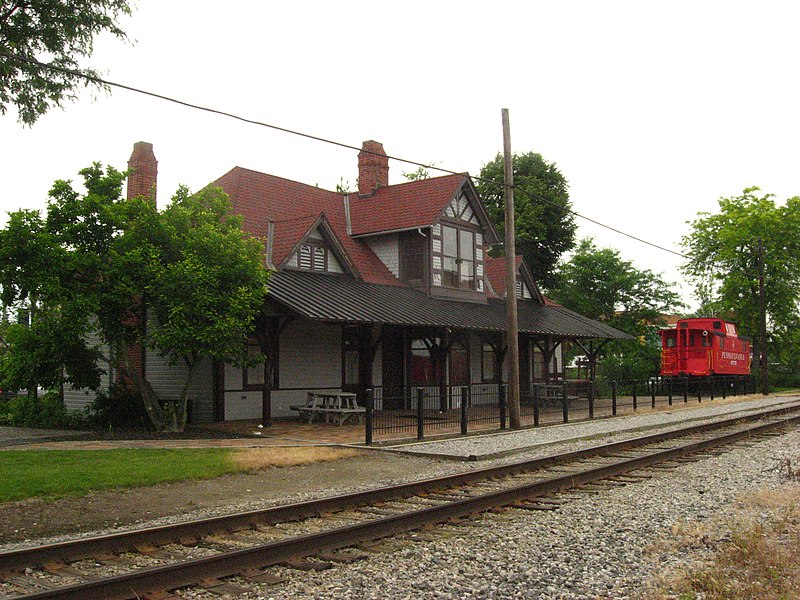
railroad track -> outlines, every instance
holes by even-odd
[[[558,493],[575,489],[626,485],[651,476],[654,470],[670,467],[717,452],[725,445],[754,442],[800,422],[800,403],[786,407],[556,455],[448,476],[244,513],[106,535],[0,553],[0,598],[51,599],[85,599],[172,598],[169,591],[197,584],[216,593],[240,594],[249,582],[275,582],[279,579],[268,570],[278,564],[299,569],[320,569],[365,558],[364,544],[438,523],[461,523],[468,516],[505,506],[539,511],[558,508]]]

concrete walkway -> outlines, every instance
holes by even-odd
[[[0,447],[14,446],[70,440],[81,440],[93,437],[94,433],[83,431],[60,430],[50,429],[33,429],[29,428],[0,426]]]

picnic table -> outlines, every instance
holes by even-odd
[[[353,417],[361,422],[366,411],[365,407],[358,406],[356,393],[336,391],[332,392],[308,392],[305,405],[293,405],[289,408],[298,412],[301,418],[308,418],[308,423],[312,423],[316,419],[320,421],[324,418],[325,422],[331,422],[331,418],[340,426]]]
[[[534,387],[538,388],[540,401],[555,401],[560,402],[563,398],[563,383],[554,383],[550,384],[540,383],[534,383]],[[578,400],[579,397],[575,391],[568,389],[567,401]]]

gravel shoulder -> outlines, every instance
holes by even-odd
[[[69,534],[134,526],[168,517],[192,517],[227,512],[252,506],[282,503],[290,499],[342,488],[343,482],[361,481],[372,486],[402,478],[410,473],[424,472],[435,462],[424,458],[389,456],[382,454],[365,452],[357,457],[293,467],[273,468],[252,473],[234,474],[213,479],[162,484],[153,486],[95,492],[83,497],[71,497],[52,500],[34,499],[16,502],[0,503],[0,548],[6,544]]]

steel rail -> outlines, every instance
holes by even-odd
[[[305,557],[417,529],[424,525],[437,523],[548,494],[569,489],[604,478],[646,468],[650,466],[711,448],[756,436],[787,425],[800,423],[800,416],[794,416],[780,421],[757,425],[704,440],[688,442],[672,448],[617,462],[481,495],[428,508],[380,518],[371,521],[212,556],[171,565],[150,568],[97,581],[91,581],[19,597],[28,600],[40,599],[77,600],[96,598],[127,600],[149,592],[174,589],[205,579],[236,575],[247,569],[263,568],[284,562],[290,558]]]
[[[554,454],[535,459],[479,469],[469,472],[412,482],[263,509],[172,524],[114,533],[45,545],[0,552],[0,573],[17,571],[50,563],[66,563],[89,558],[102,554],[134,551],[138,548],[195,539],[221,531],[239,531],[265,525],[295,521],[333,511],[342,510],[381,501],[386,501],[487,479],[532,471],[554,465],[694,434],[732,426],[736,424],[780,415],[800,410],[800,403],[737,417],[590,447],[561,454]]]

